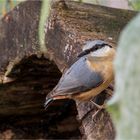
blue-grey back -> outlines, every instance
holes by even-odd
[[[98,86],[103,82],[103,79],[100,73],[96,71],[91,70],[87,64],[86,62],[87,60],[87,56],[83,56],[85,57],[82,57],[73,64],[62,77],[59,82],[54,91],[54,92],[58,92],[56,93],[63,95],[63,93],[69,93],[73,94],[74,93],[83,92],[89,90]]]

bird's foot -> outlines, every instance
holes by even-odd
[[[111,97],[113,96],[112,91],[111,89],[105,89],[106,93]]]
[[[92,116],[93,121],[95,118],[101,110],[106,108],[106,104],[104,103],[103,105],[99,105],[92,101],[92,102],[98,109]]]
[[[90,101],[100,110],[107,108],[106,107],[105,102],[103,105],[99,105],[97,104],[93,101]]]

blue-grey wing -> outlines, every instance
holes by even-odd
[[[68,93],[70,94],[74,94],[80,92],[84,92],[89,90],[98,86],[103,82],[103,78],[101,74],[99,72],[91,70],[87,64],[86,61],[86,57],[82,57],[72,65],[62,77],[57,85],[53,91],[55,95],[56,92],[56,95],[63,95]]]

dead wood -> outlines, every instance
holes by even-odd
[[[114,47],[116,47],[117,41],[120,33],[123,28],[128,22],[136,13],[131,11],[110,8],[94,5],[79,3],[66,1],[65,5],[63,2],[55,3],[52,7],[51,14],[47,25],[46,34],[46,45],[48,49],[48,54],[54,60],[58,67],[62,71],[68,67],[77,60],[77,56],[81,49],[85,41],[89,40],[100,39],[104,40]],[[76,101],[79,119],[82,123],[81,126],[83,138],[99,140],[103,140],[114,139],[115,133],[113,125],[109,114],[104,110],[98,114],[93,121],[92,116],[96,110],[96,107],[90,102],[84,102],[86,103]],[[99,95],[96,99],[98,103],[102,104],[107,97],[105,91]]]

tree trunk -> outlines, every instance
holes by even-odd
[[[103,111],[97,115],[94,122],[91,115],[97,110],[90,102],[76,102],[76,106],[73,101],[59,101],[52,104],[46,112],[43,106],[46,94],[50,92],[57,83],[61,76],[61,73],[73,64],[77,59],[77,55],[81,50],[83,45],[86,40],[103,39],[114,47],[115,47],[120,31],[136,13],[131,11],[124,10],[120,10],[94,5],[80,3],[67,1],[65,3],[62,1],[56,2],[52,4],[50,15],[45,27],[46,36],[45,43],[46,41],[47,52],[44,52],[44,56],[41,54],[38,41],[38,26],[41,2],[39,1],[27,1],[17,6],[14,10],[7,14],[0,22],[0,68],[1,72],[0,99],[0,114],[3,116],[14,116],[12,119],[16,122],[14,126],[16,127],[22,124],[39,124],[43,122],[43,126],[42,130],[49,130],[41,137],[50,138],[81,138],[78,128],[79,124],[76,120],[77,110],[82,130],[83,138],[92,139],[114,139],[115,133],[113,125],[109,115],[106,111]],[[102,104],[107,97],[104,91],[98,98],[98,99]],[[23,122],[15,116],[21,116],[27,118]],[[29,120],[29,118],[34,116],[34,120]],[[65,129],[61,129],[63,125]],[[17,135],[15,138],[19,138]]]

